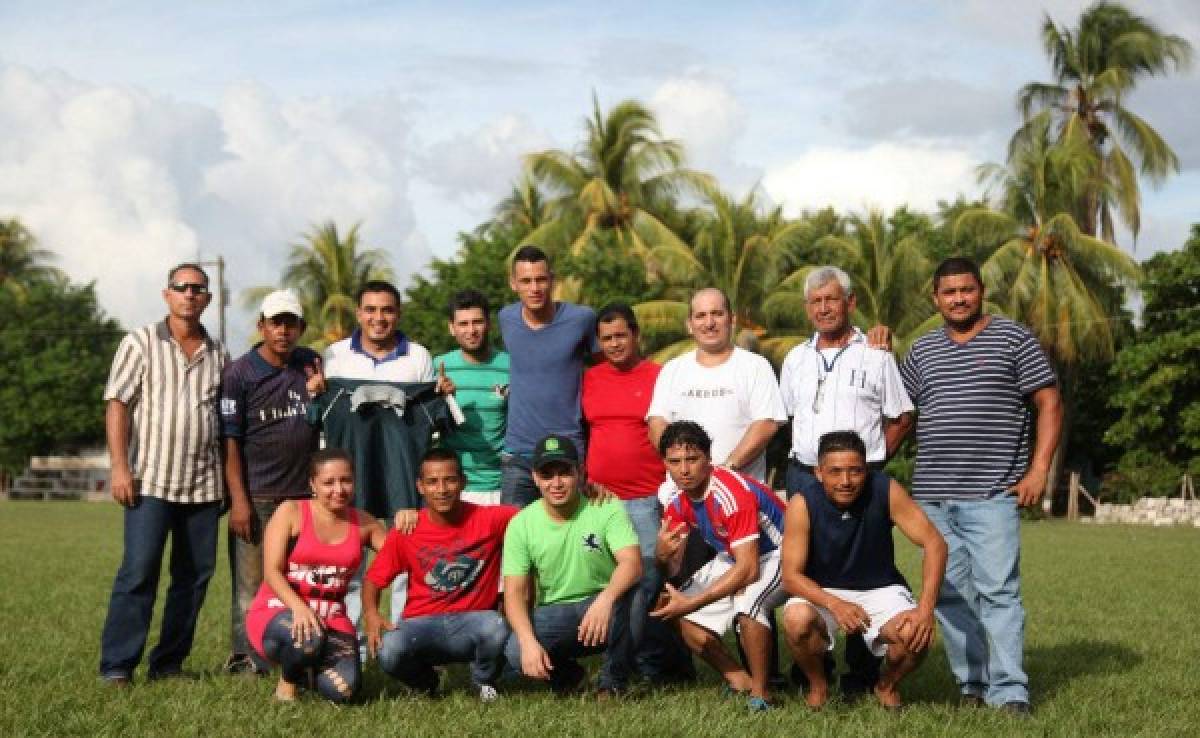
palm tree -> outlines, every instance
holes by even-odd
[[[551,150],[530,154],[525,161],[530,175],[547,196],[550,218],[531,231],[527,240],[553,252],[566,248],[577,254],[596,245],[592,235],[602,231],[614,234],[618,249],[646,258],[656,246],[686,247],[682,240],[663,221],[679,193],[711,185],[711,176],[684,168],[684,152],[680,142],[662,139],[654,115],[638,101],[625,100],[604,114],[594,96],[592,116],[585,121],[586,136],[576,151]],[[649,264],[651,276],[656,276],[655,265]]]
[[[551,219],[550,208],[536,181],[528,174],[524,174],[513,186],[509,195],[494,208],[492,220],[483,222],[476,231],[476,235],[481,235],[489,229],[498,226],[502,227],[519,236],[523,237],[535,231]]]
[[[37,240],[29,230],[15,218],[0,222],[0,289],[7,291],[21,299],[27,294],[29,286],[34,282],[41,280],[57,280],[65,277],[61,271],[44,263],[55,258],[53,253],[38,246]]]
[[[1047,15],[1042,28],[1043,45],[1050,59],[1055,79],[1050,83],[1029,83],[1020,90],[1017,100],[1024,122],[1010,141],[1010,160],[1019,154],[1021,148],[1036,144],[1037,130],[1053,120],[1059,142],[1084,141],[1097,156],[1090,177],[1092,182],[1081,191],[1072,211],[1084,233],[1114,242],[1114,210],[1136,238],[1140,225],[1140,197],[1137,174],[1126,150],[1132,150],[1141,174],[1157,185],[1180,168],[1177,155],[1151,125],[1125,106],[1124,99],[1140,78],[1165,74],[1170,66],[1179,71],[1190,63],[1192,46],[1180,36],[1163,33],[1155,24],[1118,4],[1101,0],[1084,11],[1075,30],[1057,25]]]
[[[695,289],[713,286],[721,288],[729,297],[734,307],[735,335],[739,346],[760,349],[772,359],[788,338],[800,340],[796,335],[769,336],[769,312],[764,309],[774,289],[791,278],[803,262],[805,255],[816,239],[809,221],[789,221],[783,216],[781,207],[765,209],[754,190],[739,201],[713,187],[704,187],[708,208],[700,211],[700,220],[693,247],[679,243],[663,243],[651,249],[650,258],[660,268],[665,287],[662,299],[640,303],[634,307],[646,333],[661,340],[654,358],[663,361],[688,350],[693,343],[682,333],[690,295]]]
[[[355,295],[363,284],[374,279],[389,280],[393,277],[386,252],[378,249],[360,250],[359,233],[360,224],[355,224],[343,237],[334,222],[328,221],[321,225],[314,225],[300,243],[292,245],[288,263],[282,275],[282,285],[295,290],[304,309],[307,327],[302,343],[319,350],[349,335],[356,325],[355,310]],[[244,290],[243,299],[248,308],[256,306],[265,295],[276,288],[265,286]]]

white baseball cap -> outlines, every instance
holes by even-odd
[[[298,318],[303,318],[303,311],[299,300],[295,293],[289,289],[273,291],[264,298],[260,312],[263,317],[270,318],[286,313],[294,315]]]

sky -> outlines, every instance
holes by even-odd
[[[401,286],[434,257],[453,256],[459,232],[473,230],[508,191],[529,151],[576,146],[594,97],[604,109],[631,97],[650,105],[666,136],[684,142],[691,166],[710,171],[734,194],[756,187],[791,214],[830,205],[848,213],[903,204],[931,211],[939,201],[980,194],[974,171],[983,162],[1001,161],[1018,117],[1013,99],[1022,83],[1050,78],[1038,34],[1045,15],[1072,27],[1086,3],[1073,0],[918,2],[610,2],[598,5],[524,2],[76,2],[0,0],[0,218],[19,217],[74,280],[96,283],[102,307],[129,328],[160,317],[164,271],[177,261],[224,257],[234,298],[246,287],[277,282],[290,248],[312,225],[332,219],[344,229],[359,222],[364,245],[387,250]],[[1162,132],[1181,158],[1181,173],[1156,190],[1144,182],[1141,235],[1120,240],[1137,259],[1179,247],[1200,217],[1200,133],[1194,101],[1200,98],[1200,73],[1193,69],[1142,84],[1126,103]],[[1200,49],[1200,4],[1190,0],[1149,0],[1128,5]],[[232,349],[243,348],[252,330],[253,313],[235,306],[228,315]]]

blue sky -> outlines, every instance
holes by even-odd
[[[361,220],[368,244],[388,249],[402,278],[455,249],[455,234],[479,224],[519,171],[520,155],[539,148],[573,146],[595,92],[603,107],[632,96],[652,105],[667,135],[684,140],[694,165],[714,172],[730,190],[757,186],[791,212],[829,204],[850,210],[909,202],[921,208],[975,190],[974,166],[1001,157],[1017,118],[1012,99],[1023,81],[1048,78],[1037,36],[1043,14],[1072,25],[1085,2],[1007,2],[607,3],[595,8],[556,3],[242,3],[8,2],[0,5],[0,216],[15,215],[32,227],[75,279],[96,280],[103,305],[129,326],[156,317],[162,268],[185,257],[225,255],[233,289],[277,280],[289,244],[311,223],[332,218],[345,225]],[[1200,131],[1191,101],[1200,98],[1200,81],[1195,70],[1144,86],[1129,103],[1162,131],[1180,154],[1184,171],[1157,193],[1146,185],[1142,234],[1135,256],[1180,246],[1194,220],[1200,188]],[[1161,26],[1200,45],[1200,5],[1185,0],[1136,3]],[[250,316],[234,311],[230,321],[245,324]]]

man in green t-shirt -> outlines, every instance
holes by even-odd
[[[575,659],[588,654],[605,653],[598,685],[601,694],[618,695],[626,688],[632,652],[629,630],[629,595],[641,576],[641,558],[638,539],[622,505],[617,499],[598,505],[585,504],[578,489],[580,473],[576,444],[564,436],[550,435],[538,442],[532,458],[533,478],[543,499],[528,506],[512,519],[505,535],[502,570],[505,590],[504,609],[512,631],[504,652],[509,662],[530,678],[548,681],[555,692],[568,693],[580,686],[587,674]],[[530,582],[536,585],[537,603],[531,614],[529,604]]]
[[[443,441],[443,445],[458,454],[467,480],[461,499],[478,504],[490,505],[499,503],[501,484],[501,454],[504,448],[510,364],[508,353],[494,349],[489,340],[489,305],[485,296],[476,289],[457,291],[451,298],[448,308],[449,330],[460,348],[435,358],[434,367],[454,383],[456,400],[467,420]]]

